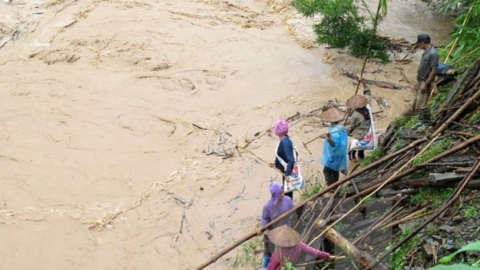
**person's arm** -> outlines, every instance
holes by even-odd
[[[426,89],[427,85],[428,85],[434,81],[437,72],[438,60],[438,54],[431,54],[428,60],[428,62],[430,69],[429,75],[425,83],[422,87],[422,92],[426,91]]]
[[[269,223],[271,221],[270,216],[269,209],[266,204],[265,206],[264,204],[263,208],[261,221],[261,225],[262,227]]]
[[[309,246],[303,242],[300,242],[299,245],[301,245],[302,250],[307,253],[317,258],[325,259],[329,259],[330,258],[330,254],[326,252],[313,248]]]
[[[267,270],[275,270],[280,267],[280,264],[278,252],[279,251],[275,250],[272,256],[268,265]]]
[[[364,96],[367,98],[369,104],[370,104],[372,100],[371,91],[366,85],[365,80],[362,76],[361,78],[360,76],[359,81],[362,83],[364,91],[363,89]]]
[[[327,142],[329,143],[331,147],[335,147],[335,143],[333,139],[332,138],[330,133],[327,133],[326,138]]]

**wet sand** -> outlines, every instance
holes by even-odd
[[[337,72],[341,68],[359,72],[362,60],[314,45],[310,25],[319,18],[306,19],[297,14],[283,1],[149,1],[143,0],[121,1],[14,1],[0,4],[0,167],[2,171],[0,185],[0,269],[187,269],[205,261],[214,253],[258,226],[261,206],[268,198],[268,183],[280,179],[276,172],[247,152],[239,156],[233,148],[269,128],[276,119],[314,110],[335,98],[343,102],[355,91],[355,85]],[[446,20],[430,15],[423,5],[402,1],[391,4],[390,14],[380,28],[382,33],[414,41],[418,31],[429,31],[434,41],[447,39]],[[413,93],[373,87],[373,94],[386,99],[390,105],[379,118],[377,133],[385,128],[389,121],[408,108]],[[297,146],[327,130],[316,117],[304,117],[292,126],[290,134]],[[369,63],[365,77],[407,85],[402,79],[395,64],[381,65]],[[299,146],[306,176],[312,176],[322,169],[319,160],[322,142],[317,140],[309,145],[312,155]],[[264,135],[248,147],[263,159],[272,161],[276,138]],[[208,269],[230,269],[235,252],[231,252]],[[401,66],[409,78],[414,81],[418,52],[411,64]],[[416,26],[415,18],[434,22],[426,28]],[[374,111],[382,109],[373,103]]]

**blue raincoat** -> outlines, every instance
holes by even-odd
[[[345,128],[342,124],[331,126],[327,132],[331,133],[331,137],[335,144],[333,148],[328,142],[326,137],[325,140],[323,154],[321,160],[322,164],[327,167],[333,170],[340,172],[347,169],[347,154],[348,136],[347,132]]]

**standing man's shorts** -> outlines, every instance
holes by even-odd
[[[426,90],[423,92],[421,92],[421,88],[425,85],[425,82],[423,81],[417,81],[416,86],[416,101],[414,105],[415,110],[417,110],[423,108],[427,105],[429,95],[432,90],[432,84],[427,85]]]

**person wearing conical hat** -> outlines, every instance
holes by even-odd
[[[361,141],[365,134],[369,132],[371,125],[370,115],[368,110],[366,106],[371,103],[371,93],[370,89],[367,89],[364,78],[359,79],[363,86],[364,90],[362,95],[356,94],[347,100],[346,105],[354,111],[350,119],[351,123],[348,129],[348,134],[354,138]],[[349,160],[355,161],[357,152],[356,150],[351,150],[353,151],[349,151]],[[365,157],[364,150],[358,150],[358,157],[361,161]]]
[[[331,125],[325,138],[323,153],[321,161],[324,167],[323,172],[327,185],[331,185],[339,180],[339,173],[347,174],[347,151],[348,135],[346,129],[341,122],[344,118],[344,113],[335,107],[330,108],[321,115],[321,119],[326,122],[330,122]]]
[[[269,264],[266,270],[279,270],[285,267],[286,263],[289,262],[295,265],[298,261],[302,253],[307,253],[317,258],[327,260],[333,260],[337,257],[332,256],[328,253],[311,247],[302,241],[301,242],[301,237],[298,232],[286,225],[283,225],[273,230],[268,233],[270,241],[274,243],[276,247]]]
[[[284,195],[284,190],[282,185],[276,182],[272,182],[270,185],[271,198],[264,204],[262,212],[261,225],[262,227],[266,225],[280,216],[294,208],[296,206],[293,202],[290,197]],[[275,247],[273,243],[269,239],[267,233],[265,233],[263,241],[264,243],[263,268],[264,270],[268,265]],[[291,218],[287,217],[273,224],[273,225],[268,228],[272,230],[282,225],[290,225],[290,219]]]

